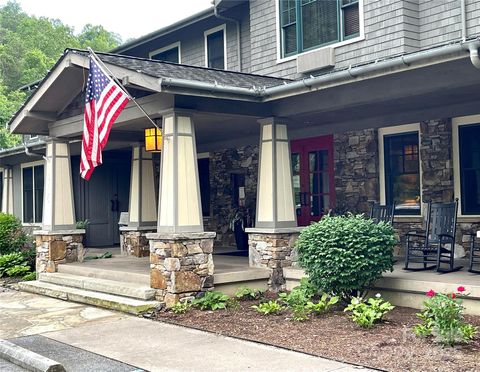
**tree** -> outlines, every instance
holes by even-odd
[[[80,44],[80,47],[85,49],[88,47],[92,48],[95,51],[106,51],[116,48],[121,42],[121,37],[117,34],[106,31],[102,26],[98,25],[87,24],[83,28],[81,32],[78,36],[78,40]]]
[[[0,148],[7,148],[12,147],[19,144],[21,140],[20,136],[18,135],[11,134],[7,128],[6,129],[6,124],[10,119],[13,113],[15,113],[20,107],[25,99],[25,93],[19,91],[15,91],[7,92],[6,87],[0,82]]]

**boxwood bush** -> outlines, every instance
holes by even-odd
[[[364,296],[368,287],[386,271],[393,271],[393,248],[396,243],[393,227],[389,224],[381,223],[377,224],[361,215],[350,215],[343,216],[325,216],[318,222],[307,227],[301,232],[297,245],[299,260],[310,280],[321,291],[337,295],[348,301],[357,296]]]
[[[19,219],[12,215],[3,213],[0,213],[0,255],[18,251],[25,247],[27,242],[27,236],[22,229],[22,225]]]

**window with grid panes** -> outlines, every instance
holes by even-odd
[[[284,57],[296,54],[330,44],[342,41],[359,35],[359,0],[280,0],[280,19],[282,50],[282,56]]]

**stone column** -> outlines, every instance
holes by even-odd
[[[212,252],[213,248],[213,243],[216,233],[210,232],[203,232],[203,223],[198,172],[194,126],[190,113],[183,111],[174,110],[163,117],[163,136],[159,191],[159,205],[157,233],[146,234],[150,244],[151,287],[157,289],[157,300],[164,302],[170,306],[181,298],[193,296],[213,288],[213,278],[214,268]]]
[[[55,140],[49,140],[46,145],[46,152],[42,229],[34,231],[36,238],[37,262],[37,272],[47,271],[51,272],[56,271],[58,263],[71,262],[76,261],[79,253],[83,251],[82,241],[85,230],[76,229],[75,225],[76,221],[74,208],[72,178],[69,147],[68,143]]]
[[[2,203],[2,213],[13,214],[13,171],[12,167],[8,166],[3,168],[3,180]]]
[[[132,147],[131,181],[130,186],[129,211],[129,222],[127,226],[120,228],[123,250],[122,254],[140,257],[144,257],[149,255],[149,242],[145,235],[147,233],[156,231],[157,219],[157,210],[155,194],[154,177],[154,170],[152,153],[146,152],[142,144],[138,144]]]
[[[261,126],[260,137],[260,153],[258,183],[256,224],[255,228],[245,229],[249,236],[249,266],[271,269],[269,288],[276,291],[285,288],[285,282],[283,271],[283,267],[291,266],[294,254],[293,247],[300,230],[297,226],[294,200],[290,150],[287,132],[287,125],[285,120],[273,117],[259,120]]]

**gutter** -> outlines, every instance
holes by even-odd
[[[359,78],[384,72],[403,67],[411,67],[416,64],[420,64],[426,60],[439,58],[462,53],[469,53],[472,65],[480,70],[480,60],[478,50],[480,46],[480,38],[465,42],[461,42],[423,51],[413,53],[354,67],[317,76],[313,76],[282,85],[270,87],[257,87],[247,88],[227,86],[175,78],[165,78],[158,80],[163,91],[175,92],[173,88],[180,88],[190,92],[208,91],[213,96],[221,96],[227,98],[236,98],[241,97],[246,100],[252,100],[262,102],[266,102],[295,95],[320,90],[325,84],[341,84],[354,81]]]

